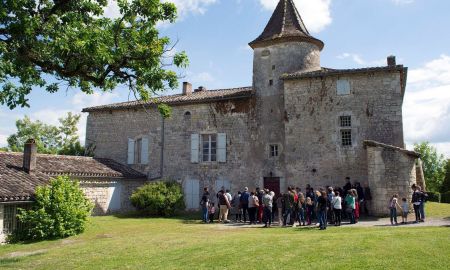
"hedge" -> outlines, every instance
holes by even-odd
[[[433,192],[429,191],[427,192],[428,196],[427,200],[433,202],[439,202],[437,203],[441,202],[441,194],[438,192]]]
[[[441,203],[450,203],[450,191],[444,193],[442,193],[441,196]]]

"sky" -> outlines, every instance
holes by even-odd
[[[326,43],[321,55],[321,66],[333,68],[357,68],[386,65],[386,56],[396,55],[398,64],[402,64],[409,68],[407,85],[403,108],[404,137],[407,148],[412,149],[414,142],[429,141],[441,153],[450,159],[450,36],[447,31],[450,24],[450,1],[436,0],[294,0],[310,34]],[[178,6],[179,17],[176,23],[172,24],[163,23],[158,26],[161,35],[168,36],[174,41],[178,41],[175,51],[187,51],[191,65],[183,72],[183,78],[179,81],[190,81],[194,87],[204,86],[208,89],[215,89],[248,86],[252,85],[252,50],[247,44],[261,34],[279,0],[164,0],[173,2]],[[129,100],[129,91],[124,87],[119,87],[111,93],[96,92],[88,96],[75,89],[62,89],[56,94],[46,93],[43,89],[35,88],[29,97],[31,108],[18,108],[10,111],[5,105],[0,105],[0,147],[5,146],[7,137],[16,131],[15,121],[27,115],[34,120],[39,120],[51,124],[58,124],[58,119],[68,112],[81,113],[81,108]],[[105,11],[105,16],[114,17],[119,14],[115,1],[109,0],[109,4]],[[86,114],[83,114],[79,127],[80,138],[84,141],[85,136]],[[181,92],[181,83],[179,88],[165,94],[173,94]]]

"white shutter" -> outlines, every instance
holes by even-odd
[[[218,162],[222,162],[225,163],[226,161],[226,134],[224,133],[219,133],[218,135],[217,133],[218,143],[217,152],[218,156],[217,158]]]
[[[134,164],[134,151],[135,143],[133,139],[128,139],[128,152],[127,163],[130,164]]]
[[[149,144],[149,138],[147,137],[143,137],[141,147],[142,147],[141,152],[141,164],[148,164],[149,160],[149,150],[148,152]]]
[[[191,163],[198,163],[199,161],[199,134],[191,134]]]
[[[339,79],[337,82],[337,95],[349,95],[350,93],[350,82],[348,80],[344,79]]]

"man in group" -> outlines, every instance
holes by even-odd
[[[247,221],[248,207],[248,199],[250,195],[249,190],[248,192],[248,187],[245,187],[243,192],[241,195],[240,199],[240,203],[241,205],[244,223]]]
[[[228,199],[228,198],[224,192],[223,191],[219,191],[218,197],[220,213],[219,214],[219,220],[221,220],[225,223],[229,223],[228,216],[228,212],[231,207],[230,202]]]
[[[272,221],[272,214],[273,200],[273,196],[270,195],[270,193],[269,189],[265,189],[264,192],[264,194],[262,198],[263,212],[264,210],[263,215],[264,227],[271,227]]]
[[[202,219],[204,223],[207,223],[208,221],[208,212],[209,200],[209,196],[208,187],[205,187],[204,190],[201,200],[200,205],[201,203],[202,211]]]
[[[292,191],[292,189],[289,185],[288,190],[283,196],[283,206],[284,210],[283,219],[283,225],[286,226],[287,226],[288,222],[288,218],[290,219],[289,222],[290,224],[293,217],[292,216],[292,209],[294,205],[294,195]]]

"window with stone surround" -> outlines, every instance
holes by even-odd
[[[343,127],[350,127],[352,126],[351,121],[351,116],[345,115],[347,116],[340,116],[340,126]]]
[[[341,138],[342,146],[352,146],[352,134],[351,129],[342,129],[341,132]]]
[[[270,157],[278,157],[279,153],[279,146],[277,144],[273,144],[271,145],[270,146]]]
[[[205,162],[212,162],[217,161],[217,135],[215,134],[203,134],[202,137],[202,161]]]
[[[338,79],[337,82],[337,95],[349,95],[351,93],[351,89],[349,80],[345,79]]]
[[[149,160],[149,138],[146,136],[140,136],[138,137],[133,139],[129,138],[128,141],[128,152],[127,163],[131,165],[132,164],[148,164]]]

